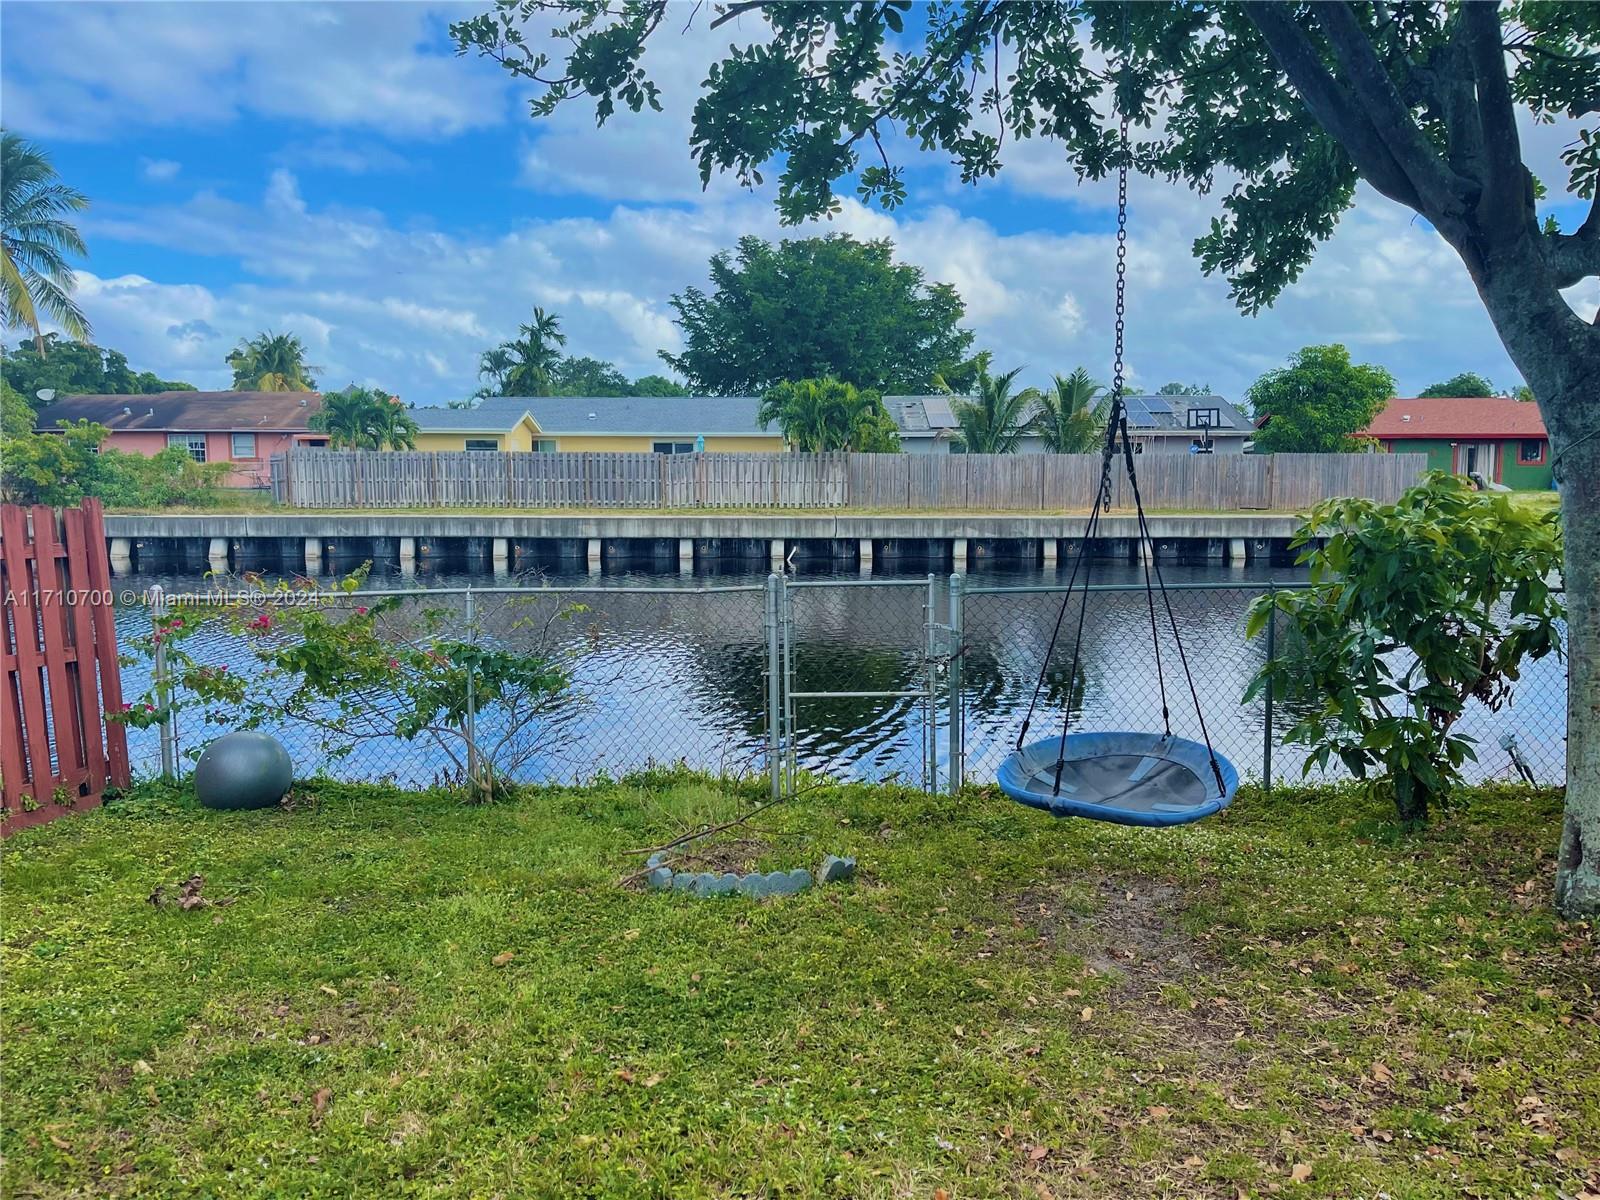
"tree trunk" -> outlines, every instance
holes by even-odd
[[[1568,633],[1567,784],[1564,825],[1555,884],[1555,903],[1564,916],[1600,916],[1600,328],[1582,321],[1555,289],[1532,230],[1486,253],[1479,246],[1459,247],[1506,349],[1533,391],[1548,430],[1555,476],[1561,487]]]

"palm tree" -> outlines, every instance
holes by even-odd
[[[276,392],[307,392],[315,390],[315,381],[311,374],[312,368],[305,363],[305,345],[297,336],[266,331],[249,340],[242,340],[224,360],[234,371],[233,389]]]
[[[1004,454],[1016,452],[1030,425],[1028,411],[1038,395],[1032,388],[1013,394],[1011,387],[1022,367],[997,376],[989,374],[986,365],[977,378],[976,397],[956,399],[952,404],[966,452]]]
[[[479,398],[506,394],[507,382],[510,372],[517,361],[508,344],[503,344],[484,351],[480,356],[478,373],[479,378],[486,381],[478,393]]]
[[[504,394],[526,396],[547,396],[551,389],[551,373],[567,340],[566,335],[560,332],[560,317],[535,306],[532,321],[519,326],[520,337],[503,345],[515,360],[504,375]]]
[[[370,424],[378,449],[403,450],[415,449],[415,439],[420,428],[397,396],[389,395],[380,390],[375,390],[371,393],[373,400],[373,413]]]
[[[834,378],[788,381],[767,391],[757,415],[764,428],[776,422],[790,446],[803,453],[846,449],[861,452],[893,452],[899,449],[898,435],[877,391],[861,390]]]
[[[41,358],[46,352],[39,313],[43,313],[78,341],[87,341],[91,335],[90,323],[72,297],[76,277],[67,262],[68,254],[85,255],[87,250],[77,229],[64,218],[89,206],[85,195],[61,182],[43,149],[12,132],[0,131],[0,320],[6,328],[31,328]]]
[[[307,421],[311,429],[328,434],[333,448],[378,450],[414,448],[418,426],[398,398],[381,389],[365,389],[352,384],[342,391],[325,394],[323,407]]]
[[[1033,424],[1048,451],[1061,454],[1086,453],[1096,449],[1103,435],[1106,418],[1105,405],[1095,400],[1104,390],[1104,385],[1092,379],[1086,369],[1079,367],[1066,377],[1054,375],[1052,388],[1037,395],[1037,414]]]

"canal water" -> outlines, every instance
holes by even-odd
[[[421,588],[435,593],[406,603],[396,633],[416,634],[424,609],[440,614],[447,637],[466,635],[464,587],[473,588],[474,624],[486,641],[543,650],[565,666],[573,682],[558,705],[522,726],[500,713],[481,714],[479,732],[505,733],[519,780],[567,782],[679,763],[719,773],[764,771],[767,749],[765,573],[733,568],[680,576],[675,561],[666,568],[590,575],[557,570],[517,577],[425,573],[415,578],[373,573],[365,589]],[[1075,729],[1160,729],[1163,678],[1175,733],[1210,739],[1248,777],[1281,779],[1298,778],[1305,753],[1281,740],[1306,702],[1279,696],[1270,733],[1263,701],[1243,702],[1244,689],[1267,655],[1265,639],[1244,637],[1248,605],[1270,586],[1292,586],[1304,577],[1292,567],[1162,560],[1171,613],[1157,602],[1155,641],[1142,566],[1103,559],[1091,563],[1096,590],[1084,615],[1078,673],[1068,682],[1079,603],[1074,599],[1044,674],[1032,737],[1058,729],[1066,710]],[[792,749],[799,768],[847,779],[929,782],[926,745],[932,744],[936,784],[949,775],[948,575],[915,571],[833,574],[824,562],[790,576],[794,693],[914,693],[934,686],[936,705],[915,696],[807,696],[793,701]],[[1015,741],[1039,679],[1071,564],[1052,569],[995,562],[962,577],[960,666],[966,778],[987,782]],[[1565,665],[1553,657],[1530,665],[1510,707],[1494,713],[1475,707],[1461,725],[1480,742],[1474,778],[1510,776],[1514,763],[1500,739],[1515,734],[1519,753],[1541,780],[1559,780],[1564,766]],[[289,746],[298,771],[421,784],[453,777],[452,746],[388,737],[341,739],[300,721],[272,729]],[[254,662],[247,639],[219,620],[205,621],[185,647],[198,661],[249,673]],[[194,574],[131,576],[117,583],[137,595],[158,582],[170,592],[199,592],[235,584]],[[227,725],[190,710],[180,716],[180,747],[189,757]],[[150,775],[160,768],[155,731],[129,731],[135,770]],[[147,607],[135,601],[117,609],[122,643],[150,628]],[[124,696],[135,701],[150,687],[148,662],[124,667]],[[1170,630],[1175,623],[1189,670],[1187,679]],[[510,595],[492,589],[510,584],[540,590]],[[931,595],[934,654],[930,673],[928,614]]]

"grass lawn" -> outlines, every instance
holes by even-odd
[[[617,884],[641,862],[625,853],[741,802],[699,781],[668,776],[469,809],[449,796],[320,785],[289,812],[209,814],[178,792],[147,786],[109,808],[15,836],[4,845],[3,1190],[6,1196],[703,1196],[1340,1197],[1579,1196],[1600,1192],[1600,1035],[1594,931],[1557,921],[1547,906],[1560,799],[1547,791],[1484,790],[1422,834],[1400,833],[1383,808],[1348,792],[1244,794],[1227,814],[1187,829],[1153,832],[1045,818],[986,792],[953,800],[882,788],[825,789],[759,818],[717,860],[813,866],[826,851],[859,856],[857,880],[767,902],[646,893]],[[199,873],[205,905],[151,904],[151,891]]]

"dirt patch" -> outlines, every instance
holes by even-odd
[[[1186,897],[1176,885],[1146,876],[1095,880],[1086,899],[1080,889],[1061,884],[1029,889],[1019,895],[1013,905],[1013,923],[1037,929],[1040,949],[1078,954],[1098,973],[1119,978],[1141,990],[1167,982],[1177,982],[1207,966],[1205,950],[1182,926],[1180,918]]]
[[[759,869],[762,860],[772,853],[772,845],[763,838],[754,835],[699,843],[693,843],[664,852],[661,862],[675,872],[680,871],[748,874]],[[624,885],[633,890],[646,890],[648,886],[644,870],[640,869],[625,878]]]

